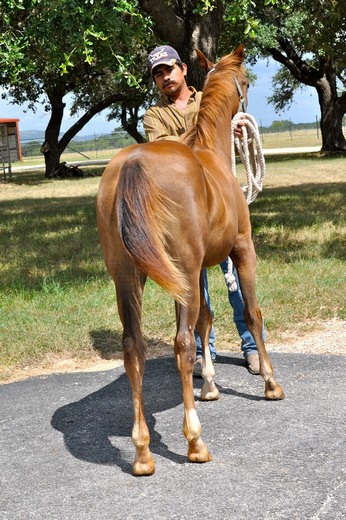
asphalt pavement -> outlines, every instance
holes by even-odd
[[[195,379],[196,404],[203,430],[203,438],[214,458],[208,464],[192,464],[186,458],[187,445],[182,433],[183,412],[180,383],[173,357],[148,360],[144,383],[144,396],[147,420],[151,433],[151,449],[156,462],[156,473],[150,477],[134,477],[131,473],[134,450],[131,442],[132,406],[129,383],[122,367],[108,371],[58,374],[30,379],[0,386],[0,520],[34,519],[91,520],[171,520],[218,519],[223,520],[264,519],[341,520],[346,518],[346,457],[345,434],[346,356],[340,356],[270,353],[277,378],[286,393],[285,401],[269,402],[264,399],[264,384],[262,378],[249,374],[240,355],[230,354],[219,356],[216,368],[220,400],[206,403],[198,399],[202,380]]]

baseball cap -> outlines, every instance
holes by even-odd
[[[152,51],[150,53],[147,60],[148,66],[151,73],[153,72],[154,67],[159,65],[164,64],[171,66],[173,66],[177,61],[181,63],[181,59],[179,55],[175,49],[168,45],[166,45],[157,47]]]

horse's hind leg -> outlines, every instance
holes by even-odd
[[[254,338],[258,351],[260,367],[260,373],[265,381],[265,397],[270,400],[279,400],[284,398],[284,393],[281,387],[277,382],[274,376],[274,372],[268,356],[266,350],[262,334],[262,328],[263,324],[261,311],[258,305],[255,288],[256,255],[251,237],[247,239],[243,237],[242,240],[238,241],[232,252],[231,257],[237,269],[240,284],[245,306],[244,318],[248,328]]]
[[[184,418],[183,431],[188,443],[188,457],[191,462],[207,462],[211,460],[211,456],[201,437],[201,425],[196,410],[193,389],[193,379],[192,374],[196,351],[196,344],[194,336],[194,328],[197,320],[199,309],[198,279],[196,279],[195,284],[190,283],[190,293],[187,298],[188,300],[186,307],[176,303],[177,325],[177,333],[174,345],[174,349],[177,367],[181,378],[183,395],[184,411]]]
[[[136,270],[133,277],[122,278],[122,282],[116,285],[118,309],[121,320],[124,328],[122,341],[124,356],[124,362],[126,373],[130,381],[132,391],[134,419],[132,433],[132,440],[136,450],[135,459],[133,466],[133,474],[138,476],[143,475],[152,475],[155,471],[155,464],[149,448],[150,436],[148,427],[145,418],[142,391],[142,386],[145,363],[146,351],[146,344],[143,339],[141,328],[142,293],[145,281],[145,277]],[[127,266],[127,273],[130,272],[129,266]]]
[[[198,319],[196,325],[196,329],[201,340],[203,354],[202,375],[204,382],[201,392],[201,400],[209,401],[219,399],[219,392],[214,382],[215,372],[210,353],[209,344],[209,340],[212,323],[212,318],[210,310],[207,305],[204,294],[204,288],[203,271],[201,271],[200,278],[200,310]]]

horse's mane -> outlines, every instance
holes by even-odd
[[[223,114],[228,110],[231,120],[232,114],[232,106],[236,98],[238,107],[238,95],[235,83],[232,78],[240,75],[245,77],[245,70],[242,64],[242,60],[238,56],[233,54],[229,54],[224,57],[215,65],[215,69],[209,72],[204,88],[196,125],[187,132],[184,137],[183,142],[189,146],[198,145],[210,149],[214,149],[216,138],[216,123]]]

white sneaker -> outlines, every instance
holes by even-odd
[[[248,370],[251,374],[255,375],[259,375],[260,373],[259,359],[258,354],[251,354],[246,358],[246,362],[248,366]]]
[[[203,362],[202,358],[198,358],[195,362],[194,364],[193,371],[193,376],[196,377],[202,377],[202,362]]]

